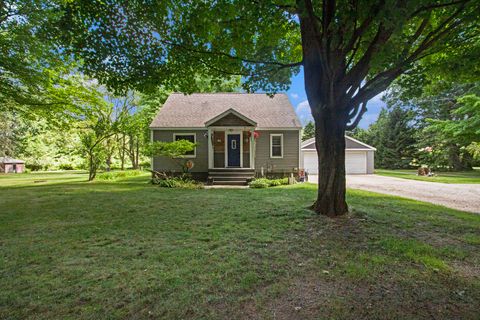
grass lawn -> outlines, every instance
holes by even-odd
[[[401,178],[433,182],[449,183],[454,184],[480,184],[480,169],[477,168],[472,171],[456,172],[435,172],[436,175],[431,177],[421,176],[417,176],[417,170],[396,170],[376,169],[375,173],[379,175]]]
[[[478,319],[480,307],[480,216],[411,200],[355,190],[347,194],[353,213],[341,218],[332,219],[316,215],[306,208],[315,199],[316,185],[307,184],[267,189],[228,189],[186,190],[164,189],[147,184],[147,175],[117,181],[86,183],[86,175],[78,173],[60,174],[0,175],[0,319],[116,319],[120,318],[185,319],[406,319],[425,318],[448,319]]]

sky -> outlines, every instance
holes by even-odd
[[[290,88],[287,93],[291,102],[295,109],[297,114],[303,125],[314,119],[312,119],[305,91],[304,84],[304,79],[303,70],[297,75],[292,77],[292,83]],[[367,128],[371,123],[375,122],[378,117],[381,108],[385,106],[385,103],[381,99],[382,94],[379,95],[370,100],[367,105],[367,112],[363,116],[361,121],[359,124],[359,128]]]

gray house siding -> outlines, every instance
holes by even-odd
[[[195,133],[196,137],[196,157],[187,159],[194,161],[194,166],[191,170],[192,173],[203,172],[208,172],[208,137],[206,136],[207,130],[203,129],[197,130],[188,129],[190,130],[153,130],[153,141],[157,141],[172,142],[175,133]],[[153,162],[153,169],[157,171],[164,171],[181,172],[182,170],[178,163],[174,160],[164,157],[154,157]]]
[[[300,142],[299,140],[300,130],[271,130],[267,131],[259,131],[260,136],[256,139],[255,162],[255,170],[260,173],[262,166],[265,173],[269,172],[278,173],[288,173],[299,168],[299,154]],[[270,134],[283,134],[283,158],[270,158]]]
[[[283,173],[287,174],[299,168],[299,142],[300,130],[264,130],[259,131],[260,135],[256,140],[255,157],[255,171],[260,173],[262,166],[265,174],[270,173]],[[203,129],[195,130],[189,129],[187,130],[153,130],[153,141],[162,141],[169,142],[173,141],[174,133],[195,133],[197,146],[195,158],[187,158],[194,162],[194,166],[191,171],[193,173],[204,173],[208,172],[208,144],[207,130]],[[153,170],[159,171],[176,172],[181,172],[181,168],[177,162],[171,159],[164,157],[153,157]],[[283,158],[270,158],[270,134],[283,134]],[[215,156],[215,165],[223,168],[223,152],[221,159]],[[244,152],[244,166],[248,166],[248,153]]]

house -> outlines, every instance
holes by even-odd
[[[25,170],[25,162],[22,160],[15,159],[8,157],[0,157],[0,173],[23,173]]]
[[[244,184],[255,175],[284,176],[298,173],[300,165],[301,124],[286,94],[280,94],[270,97],[264,94],[228,93],[183,94],[175,93],[170,95],[150,125],[152,141],[173,141],[183,139],[196,143],[196,149],[184,156],[191,166],[190,171],[195,178],[205,180],[209,179],[213,184]],[[152,162],[152,170],[166,172],[182,172],[177,161],[163,157],[153,157]]]
[[[345,164],[346,174],[373,174],[374,170],[374,156],[375,148],[353,138],[345,135],[345,142],[346,146],[345,153]],[[310,174],[318,174],[318,159],[315,144],[315,139],[313,138],[303,142],[301,146],[301,167]]]

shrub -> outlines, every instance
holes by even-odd
[[[102,180],[113,181],[122,178],[132,177],[137,176],[142,174],[142,171],[138,170],[130,170],[126,171],[114,171],[104,172],[96,176],[98,180]]]
[[[74,168],[72,164],[64,163],[63,163],[59,165],[59,169],[62,170],[74,170]]]
[[[261,179],[257,179],[253,180],[249,183],[249,187],[252,188],[267,188],[270,186],[268,181],[270,180],[263,178],[259,178]]]
[[[263,188],[279,186],[284,185],[288,185],[289,183],[288,178],[275,179],[259,178],[258,179],[252,180],[248,185],[252,188]]]
[[[159,185],[160,187],[169,188],[190,189],[201,189],[203,188],[203,184],[194,180],[187,176],[181,176],[177,177],[171,177],[164,179],[159,179],[153,182]]]
[[[287,177],[286,178],[276,179],[274,179],[270,180],[270,186],[274,186],[287,185],[289,184],[289,181]]]

